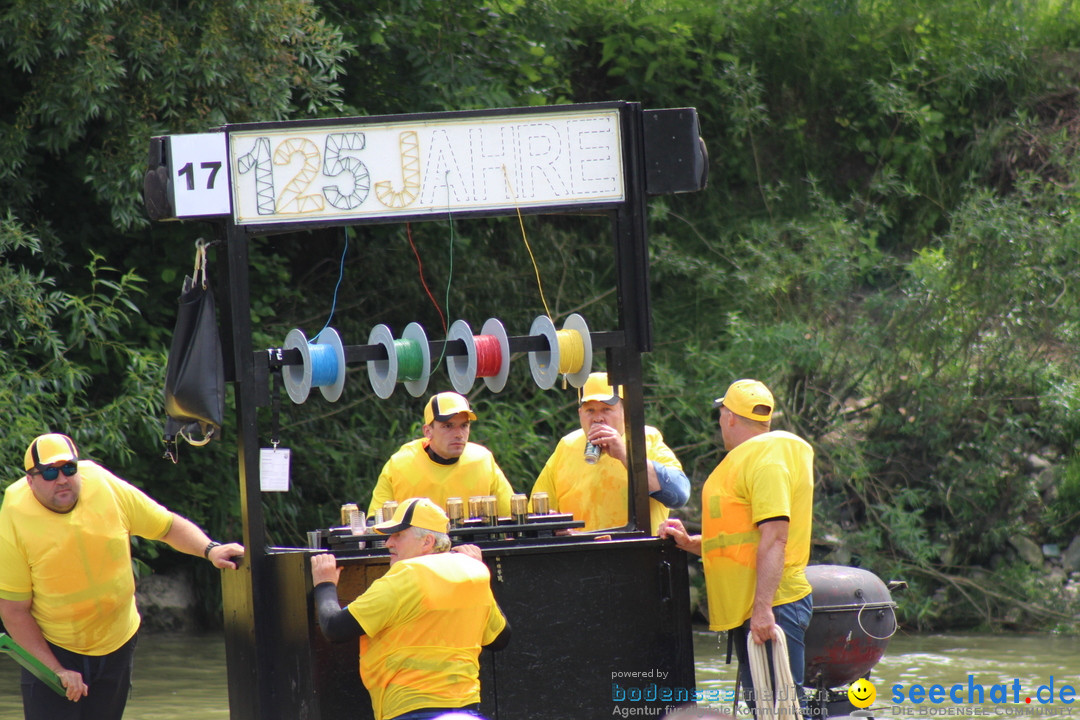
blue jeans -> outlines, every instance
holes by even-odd
[[[436,720],[445,716],[449,716],[456,720],[461,716],[476,718],[480,720],[484,720],[483,716],[478,713],[478,705],[473,705],[465,708],[456,709],[452,708],[441,708],[421,709],[408,712],[401,715],[396,716],[391,720]]]
[[[785,634],[791,672],[805,717],[807,709],[803,687],[805,675],[805,632],[811,620],[813,607],[812,596],[808,595],[804,598],[793,602],[773,607],[774,618]],[[743,696],[752,711],[755,709],[754,692],[746,643],[751,621],[747,620],[743,625],[732,630],[737,658],[739,662],[739,678],[743,689]],[[766,643],[770,671],[772,675],[772,641]]]

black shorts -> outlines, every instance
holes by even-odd
[[[75,653],[49,643],[50,648],[60,663],[66,668],[80,672],[89,691],[87,696],[74,703],[60,695],[27,671],[23,669],[21,684],[25,720],[121,720],[130,693],[133,659],[138,632],[129,641],[112,653],[102,656],[91,656]]]

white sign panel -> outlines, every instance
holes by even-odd
[[[237,225],[312,222],[490,210],[620,202],[624,198],[622,158],[618,109],[591,109],[576,111],[367,124],[232,131],[229,136],[233,214]]]
[[[264,492],[287,492],[289,488],[291,450],[287,448],[271,447],[273,448],[260,448],[260,489]]]
[[[168,186],[175,218],[191,218],[229,215],[231,211],[230,205],[226,140],[224,132],[169,136],[169,167],[172,174]]]

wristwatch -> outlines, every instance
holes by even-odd
[[[204,557],[209,560],[209,554],[212,549],[221,545],[221,543],[215,541],[211,541],[206,547],[204,551]]]

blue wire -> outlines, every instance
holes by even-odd
[[[339,276],[334,291],[331,309],[326,323],[323,327],[309,342],[314,342],[329,325],[332,320],[336,307],[338,292],[343,278],[346,253],[348,249],[350,228],[346,225],[344,228],[345,244],[342,253],[339,266]]]

